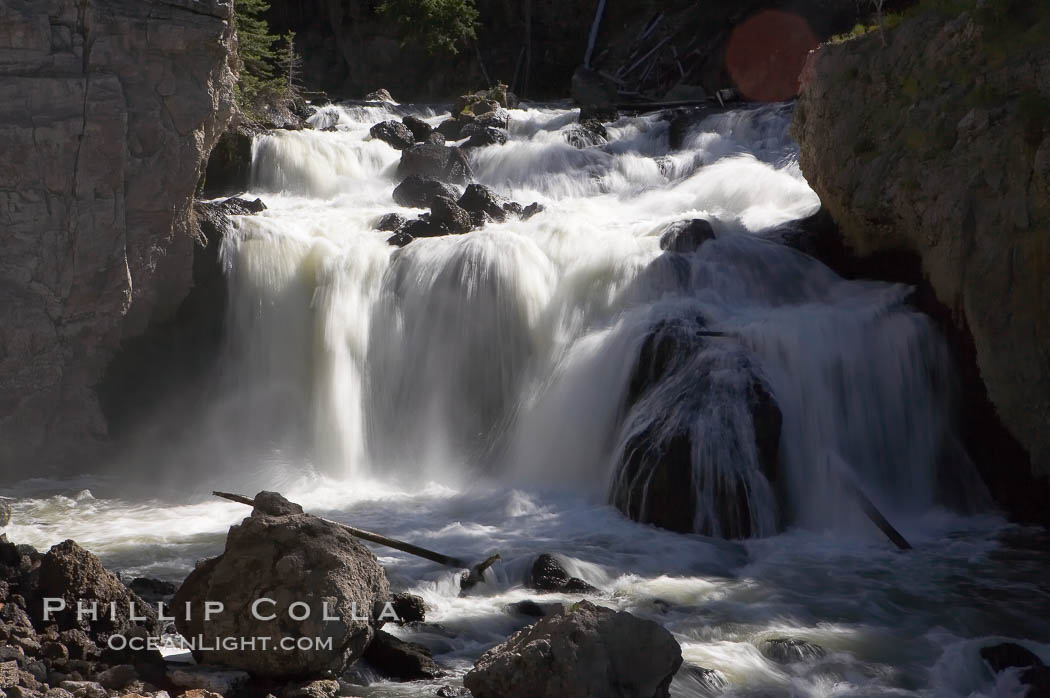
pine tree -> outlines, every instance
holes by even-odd
[[[242,109],[251,111],[256,102],[262,97],[272,93],[275,87],[274,67],[276,59],[273,45],[277,37],[269,33],[269,27],[263,16],[270,6],[266,0],[236,0],[235,6],[239,64],[238,96]]]
[[[431,55],[443,51],[453,54],[458,53],[457,44],[463,41],[476,38],[476,30],[479,16],[475,4],[475,0],[384,0],[377,8],[379,14],[400,24],[405,40],[419,41]]]

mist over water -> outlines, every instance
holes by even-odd
[[[69,536],[129,573],[181,580],[196,559],[220,551],[227,527],[248,513],[243,506],[206,500],[206,491],[278,489],[311,511],[458,556],[481,559],[497,549],[505,557],[489,584],[461,597],[455,572],[385,549],[375,549],[395,585],[425,596],[432,627],[397,631],[427,645],[458,673],[527,620],[505,612],[505,604],[534,596],[520,585],[535,554],[556,552],[570,571],[605,591],[603,603],[653,618],[676,633],[688,664],[720,670],[731,683],[726,695],[1020,695],[1008,676],[994,679],[979,659],[980,638],[1015,637],[1048,660],[1050,589],[1035,533],[1014,530],[987,512],[988,499],[954,432],[955,386],[948,350],[928,319],[908,306],[908,286],[843,280],[819,262],[781,243],[778,226],[814,213],[820,202],[801,176],[787,131],[791,108],[778,105],[711,116],[688,132],[682,149],[669,149],[668,123],[659,116],[624,117],[609,126],[609,145],[580,150],[566,143],[578,113],[558,107],[512,110],[508,144],[473,150],[469,161],[479,182],[520,203],[541,202],[546,210],[525,221],[512,218],[466,235],[417,240],[400,249],[372,226],[383,213],[419,214],[392,202],[399,152],[367,136],[371,124],[412,111],[437,124],[445,117],[412,107],[327,107],[310,118],[318,130],[264,134],[254,141],[251,192],[270,207],[259,216],[238,217],[220,252],[230,285],[227,348],[199,443],[185,445],[204,466],[165,476],[176,485],[159,500],[130,501],[126,477],[86,476],[75,482],[24,481],[8,493],[20,497],[10,538],[44,547]],[[624,448],[638,432],[660,429],[691,434],[693,482],[747,481],[747,505],[756,538],[732,542],[633,523],[608,504]],[[676,359],[675,377],[628,406],[629,384],[644,341],[657,328],[700,322],[719,336]],[[746,400],[751,376],[766,384],[781,412],[782,502],[761,473]],[[917,548],[906,555],[894,551],[845,494],[844,478],[858,484]],[[691,255],[660,251],[659,234],[668,222],[694,218],[709,220],[717,236]],[[827,656],[781,666],[760,653],[764,639],[798,637],[827,648]],[[710,690],[684,669],[671,688],[676,696],[710,695]],[[697,529],[718,504],[700,490]],[[417,695],[380,681],[369,695]],[[941,508],[945,499],[966,505],[966,515]],[[778,515],[791,521],[789,532],[777,534]]]

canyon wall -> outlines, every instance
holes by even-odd
[[[986,1],[979,10],[950,16],[918,11],[890,30],[820,47],[808,57],[793,126],[803,172],[836,223],[846,247],[858,258],[883,259],[883,276],[898,277],[908,257],[918,258],[919,277],[906,280],[929,288],[946,315],[946,328],[960,356],[965,381],[969,353],[977,386],[967,386],[963,408],[969,415],[966,435],[982,452],[978,462],[998,501],[1023,519],[1046,520],[1050,466],[1050,118],[1050,8]],[[999,419],[1014,440],[989,437]],[[981,412],[984,390],[992,408]]]
[[[231,3],[214,0],[0,0],[0,337],[0,475],[26,474],[97,457],[109,436],[95,389],[122,341],[169,317],[191,288],[195,229],[190,209],[203,162],[233,114],[234,38]]]

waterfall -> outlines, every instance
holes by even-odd
[[[668,146],[668,122],[658,115],[623,117],[608,126],[609,144],[578,150],[565,140],[578,112],[554,108],[513,109],[508,143],[470,151],[477,180],[521,203],[541,202],[546,210],[526,220],[511,219],[465,235],[416,240],[404,248],[392,247],[372,225],[383,213],[420,214],[392,202],[398,151],[368,137],[369,126],[407,108],[325,106],[310,121],[330,131],[275,132],[257,137],[253,152],[253,190],[270,206],[263,214],[239,218],[222,251],[231,284],[229,373],[252,392],[251,410],[299,431],[280,446],[285,458],[338,477],[378,476],[402,480],[466,480],[481,472],[514,483],[587,492],[647,520],[677,519],[672,528],[730,536],[771,534],[786,520],[814,527],[859,525],[835,473],[826,472],[829,450],[839,456],[868,495],[891,511],[921,512],[934,504],[945,487],[973,490],[972,469],[954,434],[952,369],[944,343],[928,319],[908,306],[908,286],[843,280],[819,262],[779,242],[776,226],[812,214],[820,203],[801,175],[787,130],[791,107],[776,105],[711,116],[692,128],[679,151]],[[673,220],[709,220],[716,236],[690,254],[661,251],[658,236]],[[668,496],[688,503],[686,518],[668,513]],[[668,351],[655,369],[642,358]],[[268,425],[257,434],[261,443],[275,440]],[[425,111],[418,113],[435,125],[444,118]]]

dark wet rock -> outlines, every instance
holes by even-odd
[[[601,124],[613,122],[619,119],[619,113],[617,109],[610,105],[592,105],[583,105],[580,110],[579,121],[581,124],[593,120]]]
[[[409,130],[416,141],[419,142],[427,141],[430,135],[434,132],[434,128],[429,123],[418,117],[409,115],[402,118],[402,122]]]
[[[444,145],[447,140],[445,135],[439,131],[435,130],[426,138],[424,142],[429,144],[440,145]]]
[[[714,230],[709,222],[703,219],[694,219],[683,221],[677,221],[668,225],[660,235],[660,248],[663,250],[682,253],[688,253],[695,252],[705,242],[715,238]]]
[[[95,678],[99,684],[108,689],[119,691],[138,679],[138,674],[134,666],[130,664],[119,664],[111,667],[97,674]]]
[[[471,93],[458,96],[453,104],[452,111],[453,116],[455,117],[468,112],[473,113],[472,107],[477,104],[486,100],[484,94]]]
[[[1039,657],[1026,648],[1015,643],[1001,643],[996,645],[988,646],[981,648],[980,655],[988,664],[994,673],[998,673],[1011,668],[1019,668],[1018,676],[1019,680],[1028,687],[1026,695],[1030,697],[1041,697],[1050,696],[1050,670]]]
[[[338,681],[329,679],[327,680],[322,679],[300,684],[291,684],[284,689],[281,693],[282,698],[333,698],[339,693],[340,685]]]
[[[491,127],[481,127],[483,128],[474,129],[469,138],[462,146],[473,148],[494,145],[501,145],[505,144],[508,138],[507,133],[503,129]]]
[[[703,107],[676,109],[663,115],[663,119],[669,122],[668,132],[669,146],[671,150],[679,150],[683,148],[690,133],[711,113],[710,109]]]
[[[247,190],[250,183],[253,135],[250,131],[243,129],[233,129],[222,134],[209,156],[206,164],[204,176],[204,184],[201,194],[205,199]]]
[[[595,593],[599,590],[578,577],[571,577],[558,560],[551,554],[545,553],[538,556],[531,567],[526,585],[540,591],[554,591],[570,593]]]
[[[822,658],[826,655],[826,651],[818,645],[796,638],[773,638],[765,640],[761,644],[760,649],[765,656],[778,663],[785,664]]]
[[[469,213],[458,205],[453,199],[439,195],[432,200],[430,222],[443,227],[453,234],[462,234],[468,232],[472,229],[472,222]]]
[[[464,678],[464,684],[476,698],[534,698],[538,696],[572,696],[576,698],[667,698],[672,678],[682,663],[681,648],[669,632],[654,622],[582,601],[565,613],[547,617],[513,635],[505,642],[487,651]]]
[[[403,123],[391,120],[375,124],[371,127],[370,132],[371,137],[385,142],[398,150],[403,150],[412,146],[416,140],[411,130]]]
[[[539,602],[529,599],[509,604],[506,608],[509,612],[520,615],[539,618],[564,612],[566,607],[565,604],[557,602]]]
[[[393,198],[400,206],[415,208],[429,208],[435,197],[442,196],[455,199],[457,194],[453,188],[435,179],[418,175],[409,175],[393,190]]]
[[[442,686],[437,690],[436,695],[439,698],[471,698],[471,693],[466,688],[449,686]]]
[[[774,533],[781,524],[780,512],[751,512],[751,497],[760,497],[759,490],[778,495],[781,414],[749,351],[731,337],[707,331],[702,317],[663,320],[655,324],[641,344],[638,361],[629,382],[619,467],[612,493],[613,504],[632,519],[676,531],[735,538]],[[697,424],[719,425],[719,448],[699,464],[706,476],[698,481],[694,474],[694,429]],[[701,501],[713,501],[713,507],[701,506]]]
[[[199,563],[175,595],[174,606],[179,609],[175,626],[186,637],[203,636],[206,645],[214,645],[216,637],[270,637],[270,649],[265,652],[242,652],[235,649],[207,649],[195,654],[200,661],[242,670],[264,677],[293,677],[340,670],[360,657],[375,633],[372,621],[355,619],[363,615],[375,618],[377,609],[390,598],[386,575],[373,554],[340,526],[306,514],[267,516],[254,514],[230,529],[223,555]],[[287,650],[277,647],[277,634],[321,638],[331,642],[331,649]],[[255,599],[274,598],[277,603],[263,607],[261,615],[275,614],[279,621],[257,619],[250,611]],[[289,605],[300,601],[309,605],[309,618],[295,622],[289,614]],[[204,621],[204,601],[223,602],[224,612]],[[327,602],[329,614],[341,620],[322,622],[322,600]],[[181,611],[189,601],[191,613],[189,621]],[[256,502],[267,498],[261,492]]]
[[[490,111],[476,115],[473,119],[468,121],[463,127],[461,132],[462,136],[467,136],[487,128],[506,129],[509,127],[510,116],[508,112],[501,108],[497,108]]]
[[[363,655],[366,661],[382,673],[388,676],[404,681],[408,681],[437,678],[444,673],[433,660],[430,650],[418,643],[407,642],[381,630],[379,630]]]
[[[460,183],[470,179],[470,168],[462,153],[457,149],[430,143],[422,143],[403,150],[401,160],[398,167],[398,176],[403,178],[413,175],[417,175],[445,182]]]
[[[721,695],[729,686],[729,682],[721,671],[693,665],[682,666],[678,674],[678,681],[683,682],[694,681],[703,692],[702,695]]]
[[[403,247],[413,241],[413,236],[406,232],[400,231],[386,240],[388,244],[399,247]]]
[[[446,140],[459,140],[462,136],[460,135],[465,122],[451,118],[440,123],[435,131],[445,137]]]
[[[599,147],[607,144],[607,139],[603,136],[593,131],[578,125],[571,127],[563,132],[565,138],[568,144],[578,149],[582,149],[590,147]]]
[[[539,213],[545,210],[545,206],[537,202],[533,202],[524,208],[521,214],[521,219],[526,220]]]
[[[152,630],[157,628],[156,610],[131,591],[112,573],[104,569],[98,559],[70,539],[52,547],[40,562],[35,598],[30,605],[30,614],[38,628],[54,622],[60,630],[82,629],[94,638],[105,640],[112,634],[127,634],[138,624],[131,619],[132,610],[138,615],[148,618],[143,625]],[[86,615],[81,619],[77,619],[77,603],[97,602],[101,609],[115,603],[115,612],[99,613],[96,621]],[[43,615],[44,599],[63,599],[66,609],[49,612],[49,621],[45,622]]]
[[[398,617],[400,624],[425,621],[425,605],[424,600],[421,596],[405,593],[399,593],[393,595],[392,602],[393,608]]]
[[[139,577],[133,580],[128,586],[131,590],[148,602],[152,604],[167,600],[174,595],[177,588],[174,583],[148,578]]]
[[[467,186],[463,194],[458,201],[458,205],[469,212],[483,212],[496,221],[502,221],[506,218],[509,201],[484,185],[475,183]]]
[[[431,237],[438,237],[450,234],[450,231],[445,227],[434,222],[429,219],[429,213],[426,216],[409,222],[400,232],[412,238]]]
[[[12,515],[12,510],[9,504],[1,498],[0,500],[0,529],[6,526],[10,523]]]
[[[364,97],[364,101],[389,103],[396,104],[396,102],[388,90],[382,88],[368,94]]]
[[[378,231],[394,232],[403,227],[407,222],[407,218],[397,213],[390,213],[383,216],[376,222],[375,227]]]
[[[475,229],[481,228],[493,221],[492,217],[483,211],[470,211],[469,214],[471,219],[472,225]]]

